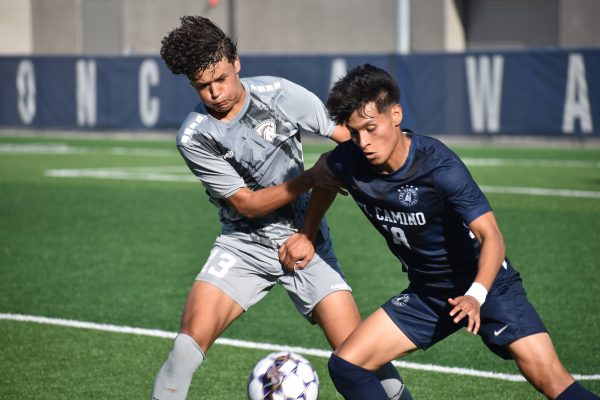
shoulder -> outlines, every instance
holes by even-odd
[[[203,137],[209,137],[208,133],[211,129],[211,123],[206,110],[204,106],[200,103],[189,113],[180,127],[177,135],[176,142],[177,147],[188,147],[192,145],[192,138],[199,139]]]
[[[351,139],[347,141],[339,144],[335,148],[330,154],[327,159],[328,166],[335,174],[339,176],[352,174],[355,169],[360,167],[365,160],[365,159],[360,150]]]
[[[480,197],[480,191],[470,172],[458,155],[438,139],[425,136],[420,136],[418,140],[422,142],[419,147],[422,152],[423,162],[423,169],[427,170],[438,193],[443,197],[452,196],[466,197],[471,196]]]
[[[242,78],[241,80],[250,91],[255,94],[261,94],[276,93],[285,90],[286,82],[290,82],[282,78],[277,77],[273,76],[258,76],[254,77],[250,77]]]
[[[295,98],[301,95],[313,95],[308,89],[284,78],[272,76],[258,76],[256,77],[242,78],[242,81],[253,95],[260,98],[280,98],[283,94],[287,98]]]
[[[362,153],[357,145],[351,140],[346,141],[341,143],[337,145],[331,153],[329,158],[334,159],[342,159],[340,160],[349,159],[354,159],[362,155]]]
[[[433,137],[411,133],[415,148],[415,160],[419,168],[430,170],[434,173],[438,172],[451,170],[454,168],[464,169],[466,168],[460,158],[448,146],[438,139]]]
[[[426,154],[430,157],[433,157],[437,159],[458,159],[458,156],[445,144],[440,140],[436,138],[424,135],[417,134],[410,132],[411,137],[415,141],[416,149],[422,153]]]

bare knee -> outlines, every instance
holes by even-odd
[[[525,376],[532,385],[549,399],[554,399],[568,387],[575,379],[566,371],[560,362],[559,362],[554,365],[549,366],[541,365],[533,372],[527,373]]]
[[[212,336],[206,329],[202,329],[202,327],[198,320],[192,316],[188,318],[182,319],[180,328],[180,332],[192,338],[198,345],[202,350],[205,354],[217,338]]]
[[[336,350],[361,322],[360,314],[350,291],[339,291],[331,294],[323,299],[314,309],[312,317],[319,324],[332,348]]]
[[[563,366],[558,357],[552,344],[550,337],[547,333],[540,333],[523,338],[512,343],[509,347],[516,361],[518,366],[525,377],[537,390],[544,394],[547,398],[554,399],[572,383],[574,379]]]
[[[232,322],[244,311],[241,306],[219,289],[207,283],[203,282],[197,281],[192,288],[182,315],[180,332],[192,337],[205,353],[210,348],[213,343]]]

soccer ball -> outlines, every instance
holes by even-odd
[[[258,362],[249,377],[248,382],[248,398],[251,400],[316,400],[318,395],[318,389],[319,381],[318,376],[309,361],[297,354],[289,352],[276,352],[268,355]]]

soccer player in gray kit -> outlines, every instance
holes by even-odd
[[[310,132],[341,142],[351,138],[345,127],[338,127],[328,118],[324,105],[313,93],[285,79],[266,76],[240,79],[239,73],[241,68],[235,44],[210,19],[194,16],[181,17],[181,24],[162,40],[161,56],[174,74],[185,74],[202,100],[183,122],[177,137],[177,147],[189,168],[202,182],[211,201],[219,210],[221,231],[208,258],[191,289],[183,313],[180,332],[175,339],[172,350],[156,378],[151,398],[155,400],[185,399],[194,373],[212,344],[236,318],[263,298],[276,283],[286,290],[297,309],[311,322],[319,325],[334,350],[361,322],[360,314],[334,254],[326,222],[321,222],[316,245],[316,253],[310,262],[299,260],[297,270],[285,270],[278,258],[278,247],[301,227],[311,187],[320,185],[331,188],[331,182],[321,182],[319,171],[315,169],[304,170],[300,134]],[[378,375],[391,399],[411,399],[395,368],[389,363],[380,369]]]

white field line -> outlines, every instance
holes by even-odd
[[[90,152],[90,148],[75,147],[65,144],[37,144],[34,143],[30,144],[0,144],[0,154],[86,154]]]
[[[462,161],[469,166],[488,166],[495,167],[499,166],[514,167],[539,167],[578,168],[600,168],[600,161],[588,160],[563,160],[531,159],[513,159],[491,158],[462,158]]]
[[[103,179],[171,182],[196,182],[199,180],[183,167],[161,167],[117,168],[63,169],[50,169],[45,171],[45,176],[59,178],[84,178]],[[514,194],[540,196],[548,196],[578,198],[585,198],[600,199],[600,192],[596,191],[523,187],[481,186],[482,191],[489,193]]]
[[[161,172],[160,167],[155,172],[125,168],[120,169],[53,169],[45,171],[45,176],[59,178],[81,178],[108,179],[117,180],[140,181],[178,182],[198,182],[197,178],[189,172],[180,174]]]
[[[0,154],[41,154],[52,155],[56,154],[65,155],[96,154],[104,154],[120,156],[166,157],[177,157],[177,153],[173,145],[173,150],[154,149],[144,148],[110,147],[105,148],[99,147],[79,147],[61,143],[53,144],[0,144]]]
[[[0,313],[0,320],[6,320],[37,323],[74,328],[88,329],[107,332],[131,334],[137,335],[172,339],[176,337],[176,332],[170,332],[161,330],[112,325],[73,320],[25,315],[17,314]],[[455,367],[449,367],[431,364],[424,364],[402,361],[393,361],[394,366],[402,368],[467,376],[489,378],[522,383],[525,379],[520,375]],[[265,343],[260,343],[235,339],[219,338],[215,343],[221,345],[267,351],[289,351],[301,354],[325,358],[330,357],[331,351],[325,350]],[[600,380],[600,374],[585,375],[573,374],[576,380]]]
[[[600,191],[594,191],[574,190],[564,189],[537,188],[529,187],[512,187],[492,186],[482,185],[480,187],[483,192],[490,193],[511,194],[515,194],[539,196],[554,196],[559,197],[582,198],[587,198],[600,199]]]

